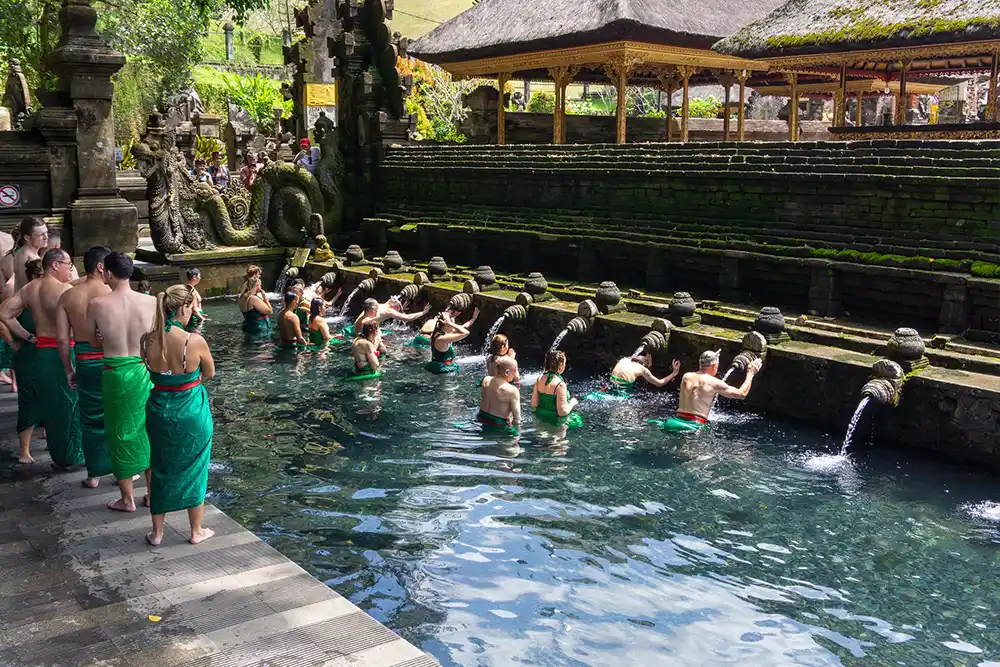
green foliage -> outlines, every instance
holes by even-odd
[[[544,91],[540,91],[532,94],[530,99],[526,107],[526,111],[530,113],[534,113],[553,114],[555,110],[555,94]]]
[[[161,99],[162,90],[149,82],[161,81],[162,70],[153,60],[141,57],[127,58],[125,66],[113,77],[115,91],[112,105],[116,145],[121,146],[139,138],[144,131],[147,119]]]
[[[253,76],[246,77],[235,75],[223,75],[223,80],[229,101],[247,111],[252,119],[257,123],[258,128],[262,134],[267,135],[272,134],[274,130],[274,108],[281,108],[283,117],[289,116],[293,107],[292,100],[285,100],[279,90],[275,81],[258,73]]]
[[[195,146],[195,159],[204,159],[210,166],[212,153],[217,151],[222,154],[223,163],[226,163],[226,150],[224,144],[216,138],[197,136]]]
[[[123,147],[123,157],[122,161],[118,163],[118,168],[121,170],[127,170],[134,169],[137,164],[137,160],[130,150],[137,144],[135,140],[130,139]]]
[[[975,261],[971,267],[971,274],[975,276],[989,278],[1000,278],[1000,266],[989,262]]]
[[[463,143],[468,140],[458,129],[459,124],[467,117],[468,108],[464,106],[464,97],[477,88],[491,83],[480,79],[454,81],[449,74],[440,68],[417,60],[411,61],[401,58],[397,60],[397,68],[401,76],[413,75],[413,94],[407,99],[406,108],[409,113],[416,113],[418,117],[415,139],[459,143]]]
[[[722,109],[722,102],[713,96],[709,96],[702,98],[694,98],[689,100],[689,118],[716,118],[718,114]],[[678,107],[674,112],[676,116],[680,116],[681,112]]]

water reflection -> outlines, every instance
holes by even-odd
[[[584,427],[567,431],[527,420],[519,438],[484,434],[474,420],[482,364],[471,358],[457,377],[436,377],[421,370],[419,350],[396,348],[381,382],[339,383],[351,364],[346,354],[334,350],[285,356],[243,343],[233,304],[211,303],[207,334],[218,357],[219,379],[212,388],[217,428],[211,484],[212,501],[360,606],[448,665],[688,665],[985,664],[1000,657],[993,589],[1000,497],[989,478],[956,466],[923,463],[880,451],[835,458],[840,435],[797,428],[720,406],[711,430],[679,439],[646,424],[676,407],[671,393],[646,393],[629,402],[582,403]],[[578,396],[601,384],[569,374],[570,389]]]

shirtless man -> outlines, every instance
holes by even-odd
[[[512,382],[517,371],[517,365],[514,359],[505,356],[497,359],[495,363],[495,370],[493,374],[484,378],[482,382],[480,410],[476,420],[486,425],[505,428],[518,426],[520,422],[520,390]]]
[[[716,377],[719,363],[719,351],[705,351],[699,358],[699,371],[686,373],[681,380],[680,397],[677,415],[666,422],[665,427],[669,430],[698,430],[707,424],[714,400],[717,395],[739,400],[745,399],[749,392],[754,378],[762,366],[762,359],[757,359],[750,364],[746,372],[746,378],[739,388],[731,386]]]
[[[357,332],[363,321],[371,319],[376,321],[379,326],[389,320],[396,320],[408,323],[416,320],[428,313],[431,307],[429,303],[425,305],[424,310],[409,314],[402,312],[402,306],[398,299],[393,297],[383,304],[378,303],[376,299],[370,298],[365,300],[362,311],[355,320],[354,327]]]
[[[82,484],[89,488],[97,488],[100,477],[112,473],[104,425],[104,412],[101,386],[103,370],[103,351],[94,329],[86,327],[88,306],[93,299],[111,294],[111,290],[105,283],[104,259],[112,251],[105,247],[93,247],[84,256],[85,280],[63,293],[59,300],[57,314],[57,327],[60,356],[69,386],[78,391],[82,432],[82,447],[89,477]],[[75,366],[72,357],[75,351]],[[75,346],[71,345],[75,336]]]
[[[43,277],[28,284],[0,307],[0,318],[10,331],[25,344],[35,346],[34,366],[28,377],[22,377],[18,400],[19,462],[25,464],[34,462],[30,452],[30,441],[34,426],[40,421],[45,422],[48,447],[54,466],[61,468],[82,464],[84,460],[81,444],[81,429],[76,390],[69,386],[58,352],[58,304],[63,293],[69,290],[71,259],[62,249],[53,249],[46,253],[42,261]],[[19,318],[28,310],[36,328],[34,332],[27,331]]]
[[[28,261],[41,258],[42,251],[48,244],[48,229],[44,219],[37,217],[27,217],[21,220],[19,228],[23,244],[20,250],[12,257],[14,281],[14,292],[19,291],[27,282],[24,266]]]
[[[632,387],[640,377],[654,387],[662,387],[674,380],[679,373],[680,363],[677,359],[672,362],[672,373],[664,378],[657,378],[651,373],[652,357],[650,353],[620,359],[612,371],[611,378],[612,382],[620,387]]]
[[[61,235],[59,231],[55,229],[49,229],[48,232],[46,246],[42,253],[42,255],[50,249],[61,249]],[[73,265],[71,273],[71,282],[75,283],[80,277],[75,265]]]
[[[297,309],[300,301],[300,296],[294,292],[289,292],[284,295],[284,307],[279,316],[279,336],[281,348],[291,349],[297,346],[306,344],[302,331],[302,327],[297,313]]]
[[[111,291],[107,295],[94,297],[88,305],[86,320],[77,332],[91,340],[101,340],[104,356],[104,366],[101,383],[104,408],[104,423],[112,470],[122,496],[106,506],[115,511],[134,512],[136,508],[133,490],[133,476],[145,473],[148,490],[150,481],[150,447],[145,425],[145,407],[152,386],[147,369],[141,358],[141,339],[153,326],[158,299],[131,289],[130,280],[134,269],[132,259],[122,253],[112,252],[103,259],[105,280]]]

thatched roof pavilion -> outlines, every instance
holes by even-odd
[[[774,71],[809,76],[837,73],[842,92],[847,92],[847,80],[867,77],[883,81],[885,86],[897,89],[896,125],[905,124],[908,83],[944,75],[965,75],[981,72],[991,74],[986,123],[1000,122],[997,94],[998,63],[1000,59],[1000,0],[788,0],[785,4],[716,44],[713,49],[723,54],[762,60]],[[842,109],[834,120],[842,120]]]
[[[776,7],[780,0],[481,0],[477,5],[441,25],[409,46],[410,54],[438,65],[459,78],[478,77],[496,78],[501,85],[514,76],[529,80],[554,80],[557,99],[553,136],[555,144],[565,141],[565,89],[570,81],[613,83],[618,89],[618,141],[625,143],[625,85],[655,87],[671,93],[698,83],[740,84],[741,98],[746,78],[755,69],[767,70],[767,65],[710,50],[714,43]],[[681,110],[681,140],[687,140],[687,92]],[[498,140],[503,144],[503,110],[500,106]],[[742,139],[743,115],[738,118],[738,135]],[[728,137],[728,117],[724,131]]]

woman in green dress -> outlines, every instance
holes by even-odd
[[[573,411],[577,403],[577,399],[571,398],[565,381],[562,376],[566,366],[566,357],[564,352],[557,350],[550,350],[546,356],[544,370],[542,374],[535,383],[532,395],[531,406],[537,417],[546,422],[561,426],[569,426],[574,427],[583,425],[581,416]]]
[[[446,309],[439,317],[431,337],[431,360],[424,366],[427,370],[435,374],[445,374],[457,372],[459,368],[458,364],[454,362],[456,354],[453,344],[466,338],[470,332],[466,327],[455,322],[453,318],[456,314]]]
[[[246,333],[252,336],[269,335],[272,327],[270,319],[273,309],[262,287],[261,278],[261,268],[251,265],[247,271],[245,282],[242,287],[237,303],[244,319],[242,329]]]
[[[213,424],[208,395],[202,383],[215,377],[214,361],[206,341],[200,334],[184,331],[194,312],[195,300],[189,285],[175,285],[158,295],[158,305],[153,328],[142,340],[142,356],[149,370],[153,388],[146,405],[146,426],[150,442],[150,503],[153,531],[145,537],[150,546],[159,546],[164,538],[164,520],[167,512],[187,510],[191,529],[189,543],[197,544],[213,536],[214,532],[202,525],[213,434]]]
[[[331,344],[333,336],[329,330],[329,327],[325,317],[325,313],[328,303],[324,300],[322,291],[316,297],[312,299],[310,304],[308,329],[309,333],[309,342],[313,347],[318,348]]]

